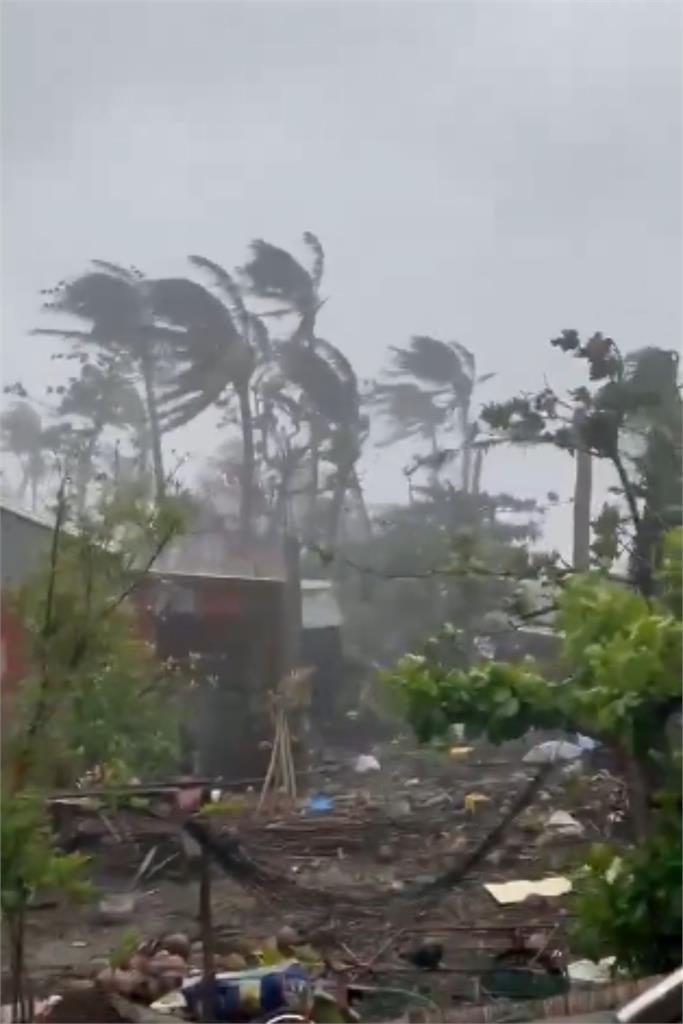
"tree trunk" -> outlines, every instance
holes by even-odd
[[[254,480],[255,462],[253,420],[248,386],[239,389],[238,393],[243,449],[241,472],[240,521],[240,536],[242,543],[248,543],[252,536],[254,499]]]
[[[470,435],[469,410],[469,405],[465,405],[461,411],[461,430],[463,441],[462,489],[465,494],[469,493],[471,484],[472,450]]]
[[[372,522],[368,512],[363,492],[355,466],[352,471],[350,484],[356,496],[366,533],[366,539],[370,540],[372,537]]]
[[[329,550],[333,550],[336,544],[344,505],[344,500],[349,484],[351,474],[353,470],[354,461],[343,461],[337,467],[334,489],[333,493],[326,539],[326,546]]]
[[[484,451],[482,448],[478,448],[475,454],[472,475],[472,493],[478,495],[481,490],[481,481],[484,457]]]
[[[590,453],[577,447],[576,454],[576,471],[574,495],[573,526],[573,565],[576,570],[582,572],[588,571],[590,564],[591,508],[592,494],[592,457]]]
[[[309,502],[307,530],[309,541],[317,540],[317,516],[319,481],[320,474],[319,470],[320,466],[318,452],[319,439],[317,425],[313,416],[310,425],[310,460],[311,476],[309,484]]]
[[[144,384],[146,405],[149,423],[157,501],[163,501],[166,491],[166,483],[163,465],[161,434],[156,397],[154,390],[154,368],[152,358],[143,340],[141,363]]]

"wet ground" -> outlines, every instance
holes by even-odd
[[[520,937],[570,958],[567,938],[569,899],[532,897],[517,905],[499,906],[484,888],[484,883],[559,874],[580,863],[587,845],[607,837],[608,817],[621,800],[621,786],[615,777],[586,768],[570,777],[558,772],[499,844],[456,888],[426,905],[410,895],[463,857],[490,831],[534,772],[521,759],[532,740],[502,748],[479,747],[460,760],[390,745],[376,751],[382,770],[363,777],[353,771],[353,757],[339,751],[315,774],[312,790],[334,801],[326,814],[269,814],[254,821],[253,814],[240,812],[212,820],[213,828],[234,828],[252,858],[291,883],[246,889],[213,867],[212,912],[220,949],[239,938],[257,947],[285,923],[293,925],[316,947],[331,948],[338,968],[357,981],[415,989],[450,1010],[486,999],[480,977],[494,957],[520,942]],[[140,939],[181,931],[198,940],[198,881],[169,877],[174,866],[137,886],[134,911],[116,924],[98,921],[93,907],[49,906],[32,911],[27,942],[31,971],[43,992],[53,991],[69,977],[89,977],[134,932]],[[103,891],[124,888],[152,840],[146,840],[128,850],[130,868],[122,869],[117,840],[108,835],[93,852],[94,874]],[[420,971],[402,956],[429,935],[445,947],[439,972]],[[546,826],[555,810],[569,811],[581,825],[582,836],[562,837]],[[483,800],[466,800],[474,792]]]

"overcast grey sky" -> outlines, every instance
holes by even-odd
[[[3,375],[41,389],[54,371],[44,341],[26,336],[39,319],[39,289],[80,270],[91,257],[134,263],[154,275],[185,270],[183,256],[196,251],[231,266],[242,262],[248,241],[258,236],[294,249],[304,229],[318,233],[329,256],[320,332],[342,348],[364,377],[378,371],[388,345],[404,343],[414,332],[458,339],[475,351],[481,370],[499,372],[485,397],[501,397],[519,389],[581,378],[579,370],[549,348],[547,340],[563,327],[611,333],[626,350],[651,343],[678,348],[681,332],[681,7],[667,0],[558,0],[477,2],[214,2],[6,0],[3,6]],[[485,485],[541,497],[550,487],[569,497],[573,473],[570,459],[554,453],[505,453],[489,459]],[[365,479],[371,500],[402,496],[401,459],[381,451],[366,458]],[[204,455],[215,441],[209,422],[193,425],[180,444]],[[566,542],[570,511],[565,507],[549,522],[548,541]]]

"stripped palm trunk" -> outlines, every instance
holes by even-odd
[[[253,524],[255,456],[254,444],[253,420],[248,386],[239,390],[238,395],[243,447],[243,454],[241,472],[240,529],[241,542],[246,543],[251,539]]]
[[[592,486],[592,456],[583,446],[580,435],[581,421],[580,412],[575,419],[575,428],[578,442],[576,450],[576,471],[574,495],[573,538],[573,565],[576,570],[582,572],[587,571],[590,566],[590,542],[591,520]]]
[[[154,384],[154,369],[153,360],[147,347],[143,345],[141,363],[145,394],[145,399],[149,423],[156,493],[157,500],[161,501],[165,498],[166,483],[164,470],[161,437],[161,431]]]

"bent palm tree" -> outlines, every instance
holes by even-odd
[[[169,334],[155,324],[149,302],[149,285],[139,270],[121,267],[104,261],[93,261],[96,270],[86,273],[47,292],[53,298],[44,304],[44,309],[91,323],[89,330],[62,328],[38,328],[31,333],[60,337],[83,349],[95,345],[105,357],[129,360],[140,376],[143,387],[151,440],[157,497],[164,498],[165,484],[157,393],[160,374],[168,372],[167,361]]]
[[[323,441],[318,456],[333,464],[332,498],[325,538],[328,546],[332,547],[336,541],[343,511],[345,496],[350,486],[359,493],[360,487],[355,474],[355,468],[367,430],[367,422],[360,412],[360,399],[357,379],[351,364],[335,346],[321,338],[316,338],[316,349],[303,346],[293,339],[279,346],[279,361],[283,376],[299,390],[299,406],[309,422],[317,425],[316,436]]]
[[[477,483],[480,476],[483,453],[478,457],[474,474],[472,470],[472,455],[476,426],[470,419],[471,406],[475,386],[489,380],[494,374],[477,375],[475,355],[459,342],[444,342],[428,336],[413,336],[407,348],[393,347],[387,378],[398,378],[398,383],[385,382],[376,388],[374,399],[386,417],[395,423],[396,429],[390,441],[418,435],[429,438],[432,447],[431,460],[437,470],[446,453],[439,452],[438,431],[450,425],[457,415],[462,455],[462,490],[467,492]]]
[[[150,302],[156,319],[173,330],[173,353],[176,366],[172,382],[163,391],[160,402],[162,421],[168,430],[187,421],[222,399],[227,389],[232,388],[238,400],[243,449],[241,473],[240,532],[244,542],[250,538],[253,525],[255,489],[255,464],[254,427],[250,385],[255,368],[269,351],[268,335],[259,319],[247,311],[238,289],[229,273],[219,265],[201,256],[191,256],[190,263],[211,275],[218,294],[189,279],[169,279],[152,282],[150,286]]]
[[[31,508],[36,509],[38,488],[46,470],[45,451],[49,446],[47,434],[40,415],[25,401],[17,401],[1,413],[0,424],[2,432],[2,445],[4,449],[11,452],[20,464],[22,474],[19,486],[19,496],[22,501],[29,486],[31,491]]]
[[[277,302],[280,308],[264,315],[279,316],[293,312],[300,322],[290,340],[316,347],[315,328],[317,314],[324,301],[320,297],[320,287],[324,271],[325,259],[324,251],[318,238],[312,232],[305,232],[302,239],[313,255],[311,270],[307,269],[287,251],[262,240],[255,240],[251,245],[251,260],[240,269],[250,291],[258,298]]]
[[[292,313],[298,320],[290,339],[291,343],[315,350],[317,345],[316,326],[317,315],[323,303],[320,292],[325,265],[325,254],[319,239],[312,232],[305,232],[302,239],[312,255],[310,271],[288,252],[263,240],[255,240],[251,246],[251,259],[242,267],[240,272],[251,294],[262,300],[277,303],[277,309],[266,312],[263,316],[285,316]],[[319,486],[319,451],[324,431],[315,415],[309,422],[310,444],[309,520],[315,523]]]
[[[57,411],[61,417],[77,417],[87,421],[87,425],[77,432],[80,439],[76,455],[77,499],[79,510],[84,508],[88,480],[94,475],[93,462],[97,446],[103,431],[108,427],[123,429],[133,428],[139,440],[145,436],[147,427],[145,409],[138,393],[116,358],[102,358],[102,367],[85,362],[78,378],[72,378],[62,397]]]

